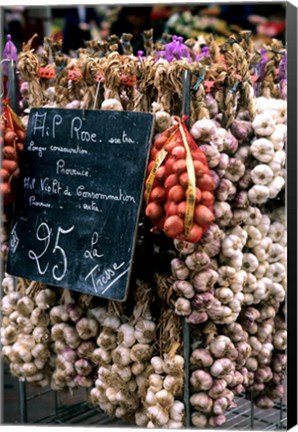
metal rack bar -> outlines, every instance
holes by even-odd
[[[188,117],[185,123],[188,128],[189,128],[190,123],[189,119],[190,113],[190,90],[191,74],[189,70],[185,70],[183,74],[183,85],[182,106],[182,115],[184,115],[188,116]]]
[[[58,417],[60,401],[59,395],[57,391],[54,391],[54,399],[55,415],[55,419],[59,418]]]
[[[33,399],[37,398],[51,392],[52,391],[51,389],[47,389],[47,390],[42,391],[33,395],[26,397],[26,400],[27,402],[32,400]]]
[[[185,381],[184,386],[183,399],[185,407],[185,425],[188,429],[191,425],[190,402],[189,403],[190,397],[189,383],[190,377],[190,367],[189,363],[190,353],[190,334],[189,325],[184,317],[183,320],[183,349],[184,365]],[[190,80],[191,76],[190,71],[185,70],[183,74],[183,88],[182,111],[182,115],[188,116],[186,123],[187,127],[189,127],[190,103]]]
[[[188,429],[191,425],[190,404],[189,402],[190,398],[189,381],[190,375],[189,360],[188,362],[189,357],[189,353],[190,349],[189,350],[190,342],[190,335],[189,326],[184,317],[183,319],[183,354],[185,361],[184,366],[185,380],[183,396],[183,399],[185,407],[185,425]]]
[[[20,420],[21,424],[25,424],[28,423],[27,401],[26,394],[26,383],[22,381],[19,381],[18,384],[19,407],[20,409]]]
[[[253,431],[254,427],[254,404],[253,391],[251,391],[250,406],[251,404],[251,422],[250,427]]]

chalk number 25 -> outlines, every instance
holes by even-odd
[[[28,255],[30,259],[35,260],[39,274],[44,275],[47,271],[49,266],[49,262],[46,263],[42,269],[41,261],[43,257],[47,252],[51,242],[52,230],[47,223],[43,222],[38,226],[36,232],[36,236],[37,240],[44,243],[44,247],[41,253],[38,254],[32,250],[29,250]],[[54,254],[58,253],[62,262],[60,267],[60,263],[53,265],[52,270],[52,275],[55,280],[59,281],[63,279],[67,271],[67,264],[68,266],[67,256],[65,250],[59,245],[60,235],[70,233],[74,229],[74,225],[68,229],[64,229],[59,226],[56,233],[54,247],[50,253]]]

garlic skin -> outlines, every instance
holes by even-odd
[[[194,274],[193,281],[193,285],[196,291],[197,292],[202,293],[208,291],[213,287],[217,280],[218,276],[217,272],[211,269],[208,269]]]
[[[142,427],[146,427],[148,423],[148,418],[146,414],[146,412],[144,408],[141,408],[137,410],[135,414],[135,422],[136,426]]]
[[[222,243],[222,252],[224,256],[229,257],[233,257],[238,254],[239,251],[241,251],[243,246],[241,240],[235,235],[231,234],[231,235],[226,236]]]
[[[217,129],[215,123],[211,120],[207,119],[203,119],[195,122],[190,130],[190,133],[194,139],[199,141],[208,142],[212,140],[215,137]]]
[[[189,270],[186,266],[183,261],[177,258],[174,258],[171,262],[171,267],[173,276],[180,280],[185,280],[189,275]]]
[[[255,168],[251,170],[251,178],[255,185],[266,185],[272,181],[274,175],[272,170],[269,165],[261,164],[255,167]]]
[[[158,405],[153,405],[155,406],[149,406],[147,410],[147,415],[149,419],[150,420],[157,426],[164,426],[168,423],[169,419],[169,416],[168,411]]]
[[[145,319],[141,318],[135,323],[134,330],[134,335],[137,342],[144,344],[150,343],[154,338],[155,336],[156,326],[154,322],[148,319]]]
[[[174,374],[176,372],[173,372],[173,374],[174,375],[168,374],[164,377],[163,384],[164,389],[175,395],[177,395],[181,394],[183,387],[184,384],[183,377]]]
[[[268,139],[272,142],[276,151],[281,150],[284,148],[286,140],[287,140],[287,126],[284,124],[277,124],[272,134],[270,135]]]
[[[47,289],[43,289],[37,293],[34,299],[37,305],[40,309],[49,309],[51,306],[55,304],[56,300],[56,294],[53,290],[46,288]]]
[[[258,161],[265,163],[269,163],[272,159],[274,155],[274,147],[272,143],[272,142],[265,138],[260,138],[253,141],[250,148],[253,155]]]
[[[198,411],[196,411],[192,413],[191,418],[192,425],[197,427],[200,428],[204,428],[207,424],[208,420],[206,415]]]
[[[275,123],[269,113],[265,113],[261,114],[258,114],[255,118],[252,123],[252,126],[256,135],[263,136],[271,136],[274,131],[275,127]]]
[[[260,205],[265,203],[268,199],[270,196],[270,192],[269,185],[267,186],[269,187],[262,185],[257,184],[259,185],[254,185],[248,192],[248,197],[251,203]]]
[[[131,359],[131,350],[128,348],[122,345],[118,345],[113,351],[112,356],[114,364],[115,363],[121,367],[127,366],[133,361],[137,361],[133,359]]]
[[[26,296],[22,296],[18,301],[16,305],[16,310],[17,310],[19,314],[23,315],[25,317],[29,317],[34,308],[34,304],[33,300],[30,297]]]
[[[162,110],[155,112],[155,120],[158,130],[162,132],[163,131],[170,127],[172,124],[172,118],[170,114]]]
[[[108,99],[106,99],[102,102],[101,107],[102,110],[122,111],[123,109],[123,107],[121,103],[118,99],[110,98]]]
[[[170,409],[170,419],[176,422],[180,422],[183,423],[185,415],[185,408],[184,403],[178,400],[174,400],[174,401]]]
[[[268,188],[269,198],[272,199],[277,197],[277,196],[285,186],[285,180],[284,178],[280,176],[277,176],[271,180],[268,184]]]
[[[201,144],[200,148],[204,153],[206,157],[208,164],[209,168],[214,168],[219,164],[220,158],[220,154],[217,148],[214,146],[206,144],[202,145]]]
[[[176,372],[174,371],[180,371],[183,369],[184,365],[184,359],[181,355],[175,354],[173,357],[165,356],[163,367],[164,372],[169,374],[174,373]]]
[[[159,391],[163,388],[163,377],[162,377],[158,374],[150,374],[149,379],[149,388],[155,393]]]
[[[223,357],[224,358],[217,359],[213,364],[210,369],[210,372],[212,376],[216,378],[218,377],[219,378],[228,374],[229,372],[234,371],[235,367],[231,360],[227,358]]]
[[[196,410],[204,414],[211,413],[212,409],[213,403],[212,399],[205,393],[204,392],[200,392],[198,393],[194,393],[190,398],[190,403],[194,408]]]
[[[166,409],[173,406],[174,401],[174,397],[169,391],[165,389],[161,389],[155,393],[155,398],[157,403],[162,407]]]
[[[192,310],[191,303],[188,299],[180,297],[180,298],[177,299],[175,303],[175,313],[178,315],[182,316],[186,316],[190,315]]]
[[[197,369],[192,374],[190,380],[190,382],[192,386],[195,391],[202,390],[208,390],[212,387],[213,381],[213,380],[209,373],[208,373],[203,370]]]
[[[50,318],[51,324],[54,324],[62,322],[67,322],[69,319],[69,315],[66,310],[65,311],[64,305],[56,305],[50,309]]]
[[[194,296],[195,292],[195,291],[191,283],[186,281],[182,281],[178,280],[180,281],[175,281],[175,283],[173,285],[173,290],[176,291],[177,295],[185,297],[186,299],[190,299]]]
[[[151,358],[150,362],[153,368],[155,373],[158,374],[159,374],[163,373],[164,369],[164,363],[162,358],[157,356],[155,356]]]
[[[245,165],[238,159],[234,158],[230,158],[229,161],[228,165],[225,172],[225,178],[235,183],[239,181],[240,178],[244,175],[245,171]]]
[[[117,335],[118,341],[119,343],[128,348],[129,348],[136,342],[135,333],[134,327],[128,324],[123,324],[119,327],[118,332],[118,337]]]
[[[212,356],[207,350],[198,348],[194,350],[193,350],[191,354],[190,361],[191,364],[200,367],[198,368],[203,368],[211,366],[213,362],[213,358]]]

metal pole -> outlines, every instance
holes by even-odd
[[[189,366],[190,348],[189,350],[190,342],[190,336],[189,325],[183,316],[183,345],[184,367],[185,379],[183,395],[183,399],[185,407],[185,425],[188,429],[191,425],[190,402],[190,395],[189,384],[190,370]]]
[[[186,428],[191,427],[190,398],[189,382],[190,378],[190,367],[189,363],[190,353],[190,332],[189,325],[184,317],[183,320],[183,348],[184,364],[185,382],[184,386],[183,399],[185,407],[185,424]],[[191,76],[190,71],[186,70],[183,75],[183,90],[182,111],[182,115],[189,116],[185,123],[187,127],[189,127],[190,105],[190,82]]]
[[[27,424],[28,422],[27,408],[26,393],[26,383],[23,381],[19,381],[18,391],[19,397],[19,398],[20,420],[21,424]]]
[[[250,429],[254,430],[254,405],[253,390],[251,392],[251,419]]]
[[[9,102],[12,109],[17,113],[18,113],[18,106],[16,94],[16,86],[15,71],[14,60],[13,62],[12,58],[8,64],[8,97],[10,102]]]
[[[57,391],[54,391],[54,398],[55,414],[55,422],[58,418],[59,410],[59,396]]]
[[[45,8],[44,6],[44,11],[43,26],[44,36],[50,36],[51,34],[51,30],[52,12],[51,7],[47,6]]]
[[[283,423],[282,425],[283,421],[283,398],[280,398],[280,424],[279,426],[281,430],[283,427]]]
[[[188,118],[185,123],[188,128],[189,128],[190,123],[189,119],[190,115],[190,88],[191,74],[189,70],[185,70],[183,76],[183,91],[182,110],[182,115],[184,115],[188,116]]]

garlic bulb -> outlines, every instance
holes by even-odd
[[[174,402],[174,397],[172,393],[165,389],[160,389],[162,390],[157,391],[155,395],[156,402],[162,407],[166,408],[166,409],[172,406]]]
[[[203,119],[195,122],[192,127],[190,131],[190,132],[194,139],[201,141],[205,141],[207,142],[211,140],[215,137],[217,129],[215,123],[211,120],[207,119]]]
[[[128,348],[122,345],[118,345],[114,350],[112,354],[113,361],[118,365],[123,367],[128,365],[133,361],[137,361],[133,359],[131,359],[131,350]]]
[[[151,374],[149,377],[149,386],[152,390],[155,393],[162,389],[163,385],[163,377],[157,374]]]
[[[155,356],[151,358],[150,362],[153,368],[155,373],[159,374],[163,373],[164,369],[164,363],[162,358],[157,356]]]
[[[265,203],[268,199],[270,195],[270,192],[269,187],[263,185],[257,184],[252,187],[248,192],[248,197],[251,203],[260,205],[261,204]]]
[[[273,172],[269,165],[261,164],[255,167],[255,168],[251,170],[251,177],[254,183],[257,184],[262,185],[266,185],[272,181],[273,177]]]
[[[209,373],[208,373],[203,370],[197,369],[192,374],[190,380],[190,382],[195,391],[202,390],[208,390],[212,387],[213,381],[213,380]]]
[[[107,99],[102,102],[101,107],[102,110],[122,111],[123,107],[121,103],[118,99],[110,98],[111,99]]]
[[[180,297],[180,298],[177,299],[175,303],[175,313],[178,315],[186,316],[190,315],[192,310],[190,301],[188,299]]]
[[[251,145],[251,151],[254,157],[261,162],[265,163],[269,163],[272,159],[274,155],[274,147],[271,141],[265,138],[259,138],[254,141]]]
[[[135,323],[134,330],[134,335],[137,341],[140,343],[144,344],[149,343],[154,339],[156,326],[154,322],[150,320],[141,318]]]
[[[270,136],[273,132],[275,128],[275,123],[272,118],[270,114],[263,113],[256,116],[252,123],[252,126],[256,134],[260,136]]]
[[[167,424],[169,420],[169,416],[168,411],[158,405],[153,405],[155,406],[149,406],[147,410],[147,415],[150,420],[157,426],[163,426]]]
[[[124,346],[129,348],[130,347],[136,342],[135,333],[134,327],[128,324],[123,324],[119,327],[118,332],[118,342]]]

